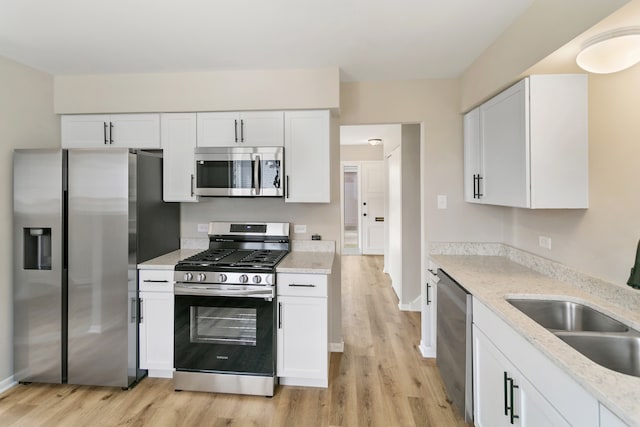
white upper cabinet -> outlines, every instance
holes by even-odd
[[[328,110],[311,110],[307,111],[285,111],[285,202],[315,202],[330,203],[330,114]]]
[[[194,150],[196,146],[196,113],[167,113],[161,115],[161,144],[163,151],[163,201],[168,202],[194,202],[198,200],[194,193],[195,165]]]
[[[525,208],[588,208],[588,142],[587,75],[534,75],[524,79],[468,113],[464,116],[465,160],[465,201]]]
[[[61,142],[62,148],[84,148],[107,147],[150,149],[160,149],[160,114],[114,114],[112,115],[65,115],[61,117]]]
[[[246,146],[283,146],[284,140],[284,111],[255,111],[253,112],[207,112],[197,113],[197,147],[223,147]]]

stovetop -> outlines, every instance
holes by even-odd
[[[211,248],[183,260],[178,263],[175,269],[178,271],[237,271],[242,270],[251,271],[271,271],[284,257],[288,252],[287,250],[251,249],[217,248],[213,249]]]

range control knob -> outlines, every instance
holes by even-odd
[[[189,281],[193,279],[193,274],[189,272],[188,272],[184,274],[184,280]]]
[[[226,274],[222,273],[220,275],[219,273],[218,279],[219,277],[219,281],[223,283],[227,281],[227,279],[228,279]]]
[[[254,275],[252,280],[253,282],[253,283],[257,284],[261,283],[262,279],[261,276],[257,275]]]
[[[247,283],[249,279],[247,275],[246,274],[242,274],[239,278],[240,283]]]
[[[206,279],[206,275],[203,273],[199,273],[197,277],[197,280],[201,282],[205,280]]]

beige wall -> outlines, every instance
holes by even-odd
[[[424,211],[422,241],[480,241],[499,242],[503,241],[504,208],[480,206],[463,202],[463,162],[462,117],[459,111],[459,88],[457,80],[417,80],[407,81],[345,83],[341,85],[341,109],[340,124],[346,125],[392,123],[422,123],[421,138],[422,207]],[[448,195],[448,210],[437,210],[437,198],[439,194]]]
[[[369,161],[384,160],[383,151],[383,145],[374,146],[368,145],[340,145],[340,161]]]
[[[172,73],[55,76],[55,112],[59,114],[92,113],[219,111],[293,109],[339,109],[339,71],[337,67],[320,69],[248,70]]]
[[[461,111],[466,111],[506,87],[521,77],[524,71],[628,2],[630,0],[535,0],[530,8],[503,33],[464,73],[461,79]]]
[[[12,241],[12,151],[17,148],[55,147],[60,145],[58,120],[53,113],[53,77],[0,57],[0,129],[2,140],[0,144],[0,169],[2,176],[0,187],[0,235],[2,239],[0,246],[0,322],[0,388],[6,384],[2,382],[13,374],[12,361],[12,341],[13,309],[12,272],[13,264]]]

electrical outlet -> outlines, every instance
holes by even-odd
[[[437,198],[437,208],[440,209],[447,209],[447,196],[445,195],[438,195]]]
[[[539,246],[546,249],[551,250],[551,245],[552,241],[550,237],[546,236],[539,236]]]
[[[207,233],[208,231],[208,224],[197,224],[197,232],[202,233]]]
[[[297,234],[303,234],[307,232],[307,228],[306,225],[295,225],[294,228],[294,233]]]

